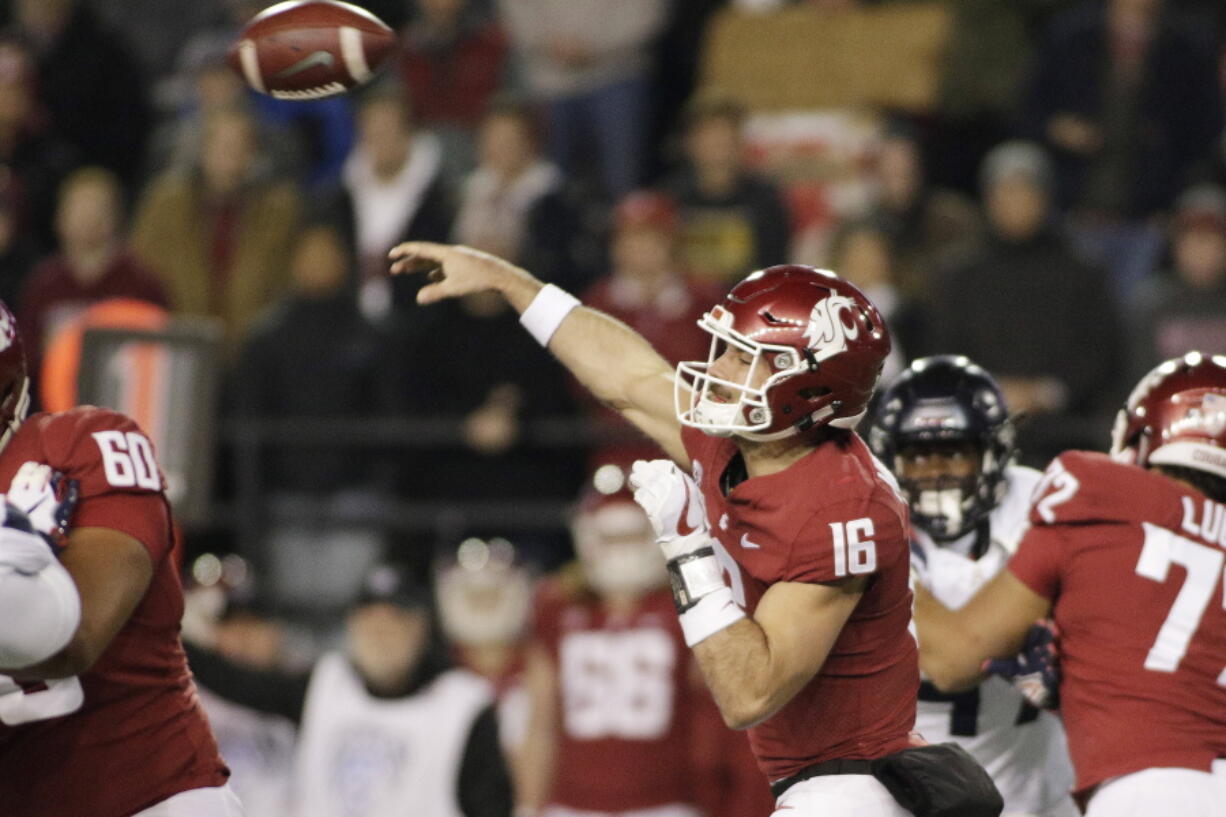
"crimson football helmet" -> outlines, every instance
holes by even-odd
[[[29,381],[23,348],[15,319],[6,305],[0,301],[0,451],[6,445],[25,418],[29,407]]]
[[[799,265],[778,265],[754,272],[731,290],[725,299],[702,317],[698,325],[713,336],[708,361],[678,363],[675,392],[678,421],[717,436],[736,435],[755,440],[776,440],[795,434],[807,435],[824,426],[853,429],[865,413],[891,344],[886,324],[876,308],[858,288],[832,272]],[[730,382],[711,373],[714,363],[730,349],[751,356],[744,382]],[[767,376],[759,387],[750,385],[764,370]]]
[[[1139,382],[1117,416],[1112,437],[1112,456],[1119,461],[1146,467],[1150,465],[1167,465],[1195,469],[1226,478],[1226,356],[1190,352],[1182,357],[1169,360],[1156,367]]]

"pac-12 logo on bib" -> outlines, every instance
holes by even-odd
[[[804,335],[817,360],[821,361],[847,350],[847,340],[854,340],[858,337],[859,327],[853,319],[849,322],[844,319],[844,315],[855,310],[856,305],[853,299],[845,295],[832,294],[826,298],[819,301],[812,308]]]

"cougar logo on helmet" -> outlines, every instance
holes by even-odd
[[[813,305],[803,337],[815,354],[816,359],[820,362],[847,350],[849,340],[855,340],[859,334],[859,328],[854,319],[849,322],[844,319],[844,315],[849,314],[856,309],[855,301],[849,297],[833,293],[828,297],[818,301]]]

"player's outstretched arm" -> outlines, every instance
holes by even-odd
[[[12,674],[20,680],[46,680],[70,677],[88,671],[128,620],[149,587],[153,571],[152,559],[144,546],[132,536],[109,528],[88,527],[73,530],[61,560],[79,592],[81,611],[79,624],[67,646],[46,660]]]
[[[1048,617],[1051,607],[1050,601],[1035,593],[1008,570],[1003,570],[987,584],[963,607],[956,611],[948,609],[924,587],[916,585],[914,615],[918,637],[921,669],[938,689],[947,692],[963,691],[976,685],[983,679],[982,666],[988,659],[1011,658],[1023,648],[1028,630],[1036,621]]]
[[[502,294],[531,330],[586,388],[649,436],[678,462],[687,462],[675,413],[673,369],[640,335],[610,316],[588,307],[574,306],[567,295],[554,287],[548,287],[524,270],[500,258],[468,247],[409,241],[391,250],[392,274],[427,273],[430,282],[418,292],[418,303],[427,304],[468,294],[492,290]]]

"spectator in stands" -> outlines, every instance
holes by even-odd
[[[524,682],[524,660],[535,580],[532,571],[518,559],[515,548],[505,539],[468,538],[453,553],[439,560],[434,569],[435,600],[442,632],[449,644],[454,661],[489,681],[493,687],[499,724],[499,736],[518,791],[522,790],[523,761],[522,754],[530,713]]]
[[[573,487],[582,475],[585,442],[572,430],[576,412],[564,372],[549,364],[549,354],[518,328],[517,316],[496,293],[483,293],[441,304],[439,310],[407,310],[393,314],[383,381],[387,388],[386,414],[441,425],[431,447],[420,447],[412,458],[400,458],[396,477],[399,495],[418,501],[453,502],[458,498],[490,508],[541,508],[537,517],[542,520],[573,498]],[[567,545],[556,528],[530,522],[516,540],[527,561],[555,564]],[[502,535],[512,525],[501,512],[493,522],[489,513],[459,520],[454,537]]]
[[[486,115],[481,125],[479,145],[480,165],[464,180],[452,237],[455,242],[475,247],[509,259],[518,264],[542,270],[543,279],[556,283],[576,281],[569,250],[577,226],[576,215],[563,190],[564,180],[557,166],[541,157],[535,117],[526,106],[513,102],[497,103]]]
[[[641,334],[670,362],[703,359],[709,350],[710,339],[696,324],[708,307],[725,295],[725,288],[716,282],[686,277],[678,252],[679,223],[678,208],[672,198],[660,192],[638,191],[622,199],[614,213],[614,230],[611,242],[612,266],[609,275],[597,282],[583,296],[584,302],[622,321]],[[598,403],[582,389],[581,403],[589,409],[589,413],[615,440],[596,447],[591,456],[592,463],[630,462],[637,458],[653,459],[661,455],[655,444],[638,434],[619,414]]]
[[[405,29],[399,67],[404,88],[417,122],[443,138],[450,170],[449,176],[456,178],[473,166],[475,135],[485,112],[503,80],[507,65],[508,45],[500,26],[479,14],[468,0],[412,0],[419,14]]]
[[[34,251],[48,251],[54,244],[53,222],[58,188],[63,178],[78,163],[78,155],[72,146],[49,127],[48,119],[35,94],[37,78],[32,58],[26,46],[15,40],[0,40],[0,192],[17,234],[26,237]]]
[[[1152,277],[1139,285],[1133,307],[1134,324],[1130,333],[1135,342],[1130,358],[1137,378],[1162,361],[1196,349],[1207,354],[1226,354],[1226,198],[1226,190],[1216,186],[1202,185],[1190,189],[1179,197],[1172,227],[1173,269],[1166,275]]]
[[[37,63],[38,98],[49,114],[52,128],[76,147],[85,162],[103,166],[118,173],[126,185],[133,185],[142,166],[151,120],[145,81],[131,53],[130,46],[101,26],[93,10],[83,0],[15,0],[13,7],[14,29],[31,45]]]
[[[644,150],[643,140],[650,114],[649,74],[651,46],[666,24],[670,4],[653,0],[620,0],[612,14],[606,0],[498,0],[503,20],[523,68],[527,90],[546,106],[550,156],[570,176],[580,164],[580,154],[590,146],[596,150],[605,196],[617,201],[641,182]]]
[[[17,217],[11,201],[11,191],[0,190],[0,301],[11,307],[17,306],[19,294],[39,258],[27,231],[19,230]]]
[[[181,56],[176,84],[176,109],[154,133],[149,164],[153,170],[160,170],[171,164],[178,166],[190,165],[199,152],[203,121],[213,112],[235,107],[249,106],[258,123],[266,156],[277,174],[298,178],[308,188],[335,183],[354,142],[354,120],[350,98],[346,95],[314,100],[281,100],[250,90],[226,60],[237,32],[226,29],[210,35],[202,34],[193,39]]]
[[[692,274],[725,283],[735,282],[752,270],[789,261],[790,225],[789,213],[776,186],[744,166],[742,131],[745,109],[733,99],[714,91],[691,98],[683,114],[685,164],[665,185],[681,207],[683,263]]]
[[[177,71],[179,83],[175,109],[153,133],[149,154],[149,168],[160,172],[168,167],[189,168],[199,156],[203,132],[202,123],[210,113],[243,106],[246,89],[244,81],[226,62],[225,55],[232,35],[228,32],[215,38],[196,38],[180,57]]]
[[[930,297],[930,289],[938,272],[977,243],[982,234],[981,220],[973,203],[960,193],[932,187],[927,181],[919,142],[910,128],[896,122],[889,125],[883,135],[874,169],[875,199],[870,211],[888,229],[893,240],[897,260],[896,273],[898,285],[910,296],[923,299]]]
[[[352,287],[351,260],[342,237],[333,225],[315,224],[298,233],[288,258],[291,289],[254,325],[241,351],[235,386],[237,409],[245,415],[263,418],[357,419],[371,414],[378,403],[379,386],[380,334],[358,310]],[[344,449],[298,444],[271,452],[263,479],[279,492],[318,495],[369,486],[375,476],[369,457],[357,458]]]
[[[428,132],[418,131],[401,93],[395,86],[381,85],[367,91],[358,104],[358,141],[343,167],[341,184],[331,204],[333,216],[344,231],[358,260],[360,303],[363,313],[374,320],[387,317],[394,302],[400,302],[405,296],[398,287],[406,286],[387,275],[387,251],[401,240],[447,241],[451,232],[453,212],[442,175],[442,150],[438,139]]]
[[[382,564],[370,571],[346,618],[344,650],[325,653],[305,675],[248,670],[199,645],[187,645],[190,662],[199,681],[227,700],[256,710],[284,716],[301,725],[294,774],[295,813],[301,817],[383,817],[404,812],[407,803],[414,814],[457,814],[463,817],[511,817],[513,792],[502,751],[491,689],[488,682],[467,670],[450,668],[434,620],[430,592],[402,567]]]
[[[125,246],[124,225],[125,217],[122,185],[117,175],[100,167],[88,167],[77,170],[66,179],[61,190],[56,222],[60,252],[42,261],[33,271],[21,294],[18,315],[31,374],[37,380],[41,353],[58,329],[74,320],[90,305],[113,298],[137,299],[166,308],[168,301],[161,283]]]
[[[845,223],[834,236],[831,249],[831,268],[863,291],[882,314],[890,330],[892,346],[881,377],[881,382],[888,382],[903,369],[910,359],[923,354],[926,317],[923,310],[898,287],[895,281],[895,260],[892,236],[884,223],[879,219],[869,217]]]
[[[165,82],[173,83],[177,60],[185,44],[200,32],[212,29],[224,19],[228,10],[242,8],[247,13],[241,18],[244,22],[268,4],[259,0],[194,0],[190,2],[166,2],[162,0],[88,0],[89,5],[110,30],[124,32],[126,43],[146,77],[152,80],[152,95],[155,107],[160,107],[160,98],[166,93]]]
[[[525,428],[535,420],[572,416],[574,409],[561,374],[545,366],[547,354],[528,339],[524,344],[511,339],[510,329],[517,325],[517,316],[496,297],[479,294],[460,300],[436,316],[432,311],[407,313],[394,320],[385,382],[389,387],[391,414],[431,418],[460,417],[461,425],[458,447],[424,453],[405,475],[407,494],[421,498],[452,498],[456,496],[494,500],[569,496],[576,478],[572,457],[560,450],[542,451],[525,440]],[[452,360],[457,365],[439,366],[438,360]],[[542,363],[540,368],[524,364],[526,360]]]
[[[1086,417],[1112,399],[1123,372],[1117,303],[1102,272],[1080,261],[1054,227],[1052,208],[1053,167],[1042,149],[1031,143],[1010,142],[997,147],[986,157],[980,174],[991,236],[983,249],[941,279],[932,320],[932,349],[971,356],[995,373],[1012,409],[1032,415],[1048,415],[1054,434],[1068,417]],[[1053,439],[1032,443],[1031,455],[1042,460],[1052,452]],[[1056,447],[1060,450],[1079,440],[1063,439]]]
[[[187,172],[172,169],[152,181],[138,204],[132,239],[134,250],[161,278],[169,292],[173,309],[184,314],[213,316],[222,320],[230,348],[235,349],[252,320],[286,290],[286,263],[302,203],[293,185],[269,178],[262,165],[262,154],[255,122],[249,113],[238,108],[212,113],[204,123],[204,140],[195,166]]]
[[[1121,291],[1127,292],[1157,264],[1163,237],[1159,228],[1147,219],[1170,205],[1191,167],[1207,156],[1223,125],[1218,53],[1206,32],[1185,30],[1164,12],[1163,0],[1106,0],[1078,7],[1055,19],[1039,54],[1026,118],[1031,137],[1043,139],[1056,157],[1062,204],[1075,210],[1078,241],[1109,267]]]
[[[249,562],[232,553],[221,558],[208,552],[194,560],[190,576],[185,577],[183,639],[215,651],[220,657],[248,671],[263,672],[286,671],[289,667],[284,624],[257,591]],[[198,684],[199,697],[231,775],[230,782],[249,815],[285,815],[291,813],[292,771],[297,728],[291,719],[236,704]]]

